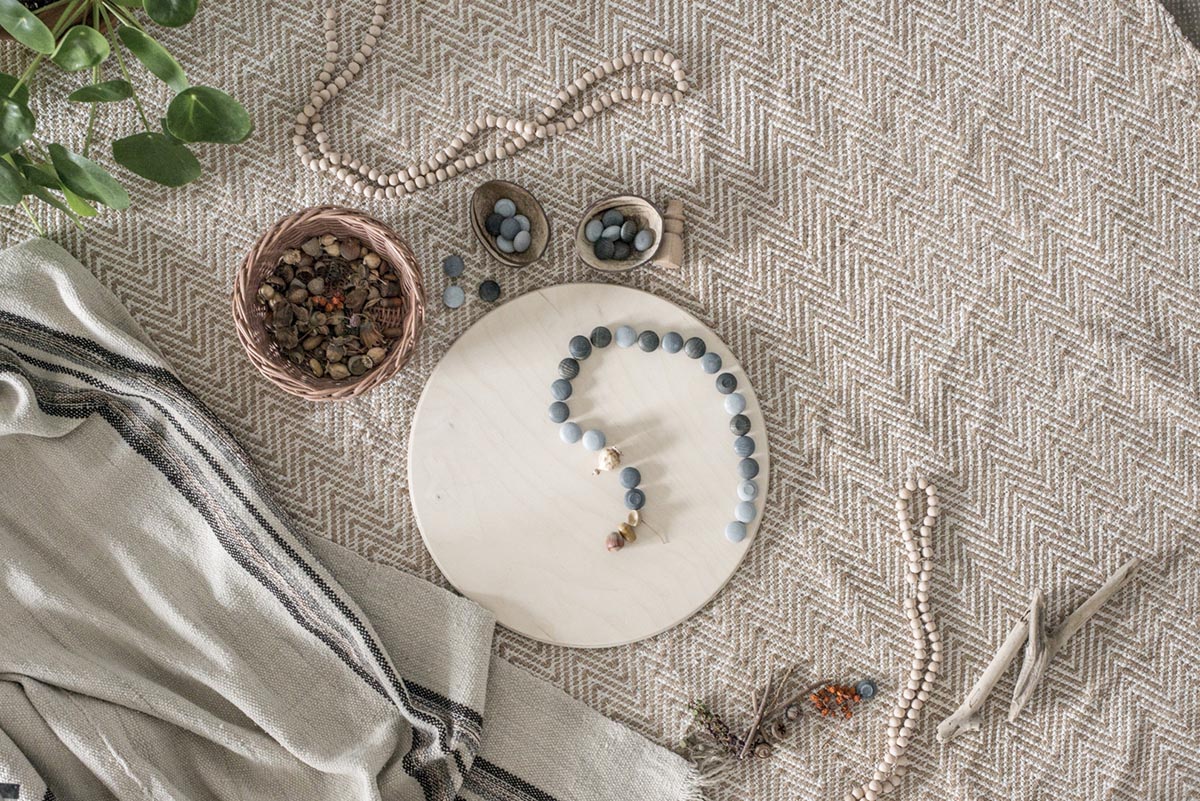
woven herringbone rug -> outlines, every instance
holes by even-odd
[[[697,87],[680,108],[623,108],[551,143],[404,201],[365,204],[412,241],[435,301],[419,354],[401,377],[356,403],[312,406],[283,395],[252,371],[230,327],[229,292],[235,267],[260,230],[284,213],[319,202],[363,204],[301,168],[290,146],[291,121],[324,49],[316,3],[207,3],[195,24],[166,36],[194,82],[228,87],[250,107],[258,130],[243,147],[203,149],[206,177],[180,192],[135,185],[135,209],[102,215],[82,235],[54,217],[50,231],[123,300],[192,387],[232,427],[307,530],[441,583],[414,527],[404,468],[407,431],[422,383],[453,339],[488,309],[479,300],[454,313],[440,307],[440,259],[453,249],[467,255],[469,285],[496,276],[508,298],[549,283],[599,279],[575,263],[568,250],[573,222],[591,199],[625,190],[687,205],[686,267],[679,275],[641,271],[620,280],[672,299],[707,322],[739,353],[768,417],[774,471],[761,534],[730,586],[689,622],[646,643],[589,653],[542,645],[502,632],[496,645],[509,659],[665,745],[675,740],[686,701],[700,695],[722,710],[746,707],[750,675],[793,662],[811,676],[876,676],[890,699],[909,659],[909,633],[900,609],[902,567],[891,505],[898,477],[917,466],[939,483],[946,508],[932,595],[949,653],[899,798],[1197,799],[1200,781],[1200,59],[1153,0],[833,3],[667,2],[397,2],[364,77],[325,114],[335,137],[389,165],[425,151],[484,109],[531,116],[568,77],[632,46],[664,46],[683,58]],[[1036,699],[1014,726],[1002,723],[1013,676],[1001,682],[982,731],[939,746],[931,730],[961,699],[1036,586],[1048,591],[1052,623],[1132,555],[1146,559],[1141,576],[1056,659]],[[845,724],[812,725],[773,758],[743,766],[711,793],[712,799],[836,799],[880,757],[889,702],[880,701]],[[497,175],[532,187],[554,220],[549,257],[519,275],[486,263],[468,228],[467,200],[476,183]],[[43,122],[69,145],[81,145],[85,110],[43,106]],[[101,133],[136,130],[130,109],[105,110]],[[1,209],[4,245],[29,234],[20,214]],[[368,7],[360,0],[341,6],[347,32],[360,30]],[[12,45],[0,47],[6,72],[16,67]]]

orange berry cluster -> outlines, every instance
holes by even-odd
[[[322,308],[327,313],[343,308],[344,304],[344,296],[341,291],[336,291],[328,297],[316,295],[310,297],[314,305]]]
[[[848,720],[852,715],[852,707],[862,699],[853,686],[829,684],[809,695],[809,699],[819,713],[823,716],[840,716]]]

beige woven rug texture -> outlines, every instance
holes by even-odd
[[[444,585],[415,528],[405,475],[407,433],[423,382],[452,341],[490,307],[476,298],[458,312],[442,308],[440,259],[454,250],[467,256],[466,286],[495,276],[508,298],[555,282],[617,280],[669,298],[703,319],[739,354],[766,412],[774,468],[762,532],[727,589],[687,623],[642,644],[590,652],[546,646],[501,631],[496,646],[506,657],[664,745],[675,741],[687,700],[702,696],[740,725],[753,675],[790,663],[812,677],[877,677],[885,695],[846,723],[806,723],[774,758],[743,765],[710,793],[711,799],[832,799],[868,777],[884,746],[885,720],[910,656],[910,634],[900,609],[902,560],[891,507],[897,482],[912,468],[935,478],[948,511],[938,532],[933,601],[949,653],[898,797],[912,799],[1197,799],[1200,787],[1200,58],[1152,0],[880,3],[394,2],[376,56],[325,116],[339,147],[390,165],[427,152],[481,110],[532,116],[564,81],[633,45],[667,47],[692,71],[696,88],[680,108],[621,108],[554,142],[407,200],[366,204],[302,168],[290,147],[291,122],[323,51],[319,3],[208,3],[195,24],[165,36],[195,82],[226,86],[248,104],[258,129],[240,148],[203,147],[204,179],[179,192],[134,184],[135,209],[90,221],[85,235],[48,216],[51,232],[125,302],[192,388],[233,428],[305,530]],[[432,314],[417,356],[401,376],[367,397],[344,405],[310,405],[282,394],[253,372],[234,336],[228,306],[233,271],[259,232],[281,215],[323,201],[365,207],[407,236],[425,267]],[[1131,555],[1144,558],[1142,574],[1055,659],[1036,699],[1014,725],[1003,724],[1014,673],[999,683],[981,731],[939,746],[932,725],[956,707],[1036,588],[1046,590],[1053,624]],[[569,247],[576,216],[592,199],[624,191],[686,203],[686,269],[603,280],[574,262]],[[521,274],[488,263],[468,230],[467,199],[477,183],[494,176],[519,181],[539,195],[554,223],[549,257]],[[85,112],[53,105],[42,118],[68,145],[80,146]],[[357,46],[369,6],[360,0],[341,5],[342,26]],[[136,130],[129,109],[101,114],[101,135]],[[2,209],[3,245],[28,236],[28,222]],[[161,109],[163,90],[146,81],[150,103]],[[13,46],[3,45],[3,69],[14,70]]]

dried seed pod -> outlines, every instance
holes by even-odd
[[[339,363],[333,363],[328,365],[328,373],[329,377],[336,380],[340,380],[349,377],[350,373],[346,365]]]
[[[760,743],[754,747],[754,754],[757,758],[761,758],[763,759],[768,758],[772,755],[773,751],[772,747],[766,743]]]
[[[787,707],[785,711],[785,716],[787,720],[792,721],[797,720],[800,716],[802,712],[800,705],[792,704]]]

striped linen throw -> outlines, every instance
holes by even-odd
[[[477,605],[433,585],[366,560],[326,540],[300,536],[224,427],[182,384],[122,306],[78,262],[52,242],[36,239],[0,256],[0,799],[206,799],[502,801],[698,799],[700,782],[693,766],[491,655],[494,619]]]

